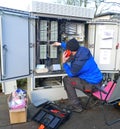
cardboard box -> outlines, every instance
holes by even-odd
[[[10,124],[21,123],[28,121],[27,120],[27,108],[21,108],[23,109],[19,109],[13,110],[9,109],[10,123]]]
[[[10,106],[9,109],[9,114],[10,120],[10,124],[14,124],[19,123],[27,122],[27,105],[26,103],[26,107],[25,107],[18,109],[10,109]],[[12,99],[12,95],[13,94],[9,95],[7,100],[8,102],[8,106],[9,104],[9,103]]]

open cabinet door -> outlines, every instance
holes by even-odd
[[[96,32],[95,39],[96,37],[95,44],[95,59],[99,66],[101,70],[116,70],[116,53],[117,55],[116,50],[117,52],[116,47],[118,41],[117,37],[118,33],[118,28],[117,24],[113,23],[115,24],[97,24],[96,27]]]
[[[110,71],[118,72],[119,68],[119,53],[119,49],[117,49],[118,43],[119,42],[118,38],[119,33],[118,29],[119,27],[117,23],[115,22],[111,22],[107,21],[103,23],[102,21],[98,22],[90,22],[93,23],[89,25],[89,35],[88,33],[89,39],[90,44],[89,42],[90,49],[99,67],[101,71],[106,72]]]
[[[28,20],[28,16],[23,14],[6,13],[2,13],[0,16],[0,26],[1,30],[0,35],[0,43],[1,50],[0,48],[1,56],[1,80],[5,80],[9,79],[16,78],[29,75],[30,69],[29,46],[29,29]]]

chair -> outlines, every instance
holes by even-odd
[[[100,87],[96,87],[97,89],[97,91],[91,93],[90,97],[89,97],[85,107],[86,108],[92,96],[93,97],[94,97],[98,99],[101,103],[103,111],[105,123],[109,126],[114,124],[120,121],[120,119],[113,120],[109,121],[107,120],[105,112],[104,107],[105,104],[110,105],[114,105],[120,102],[120,76],[116,82],[116,79],[112,81],[109,81],[105,87],[101,87],[100,89]]]

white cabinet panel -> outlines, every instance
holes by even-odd
[[[29,42],[28,37],[29,39],[28,28],[28,17],[20,16],[9,14],[2,14],[1,17],[1,69],[2,67],[1,75],[2,73],[1,80],[8,79],[16,77],[24,76],[29,74],[29,54]]]

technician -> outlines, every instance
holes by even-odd
[[[72,110],[76,112],[82,112],[83,110],[83,108],[80,100],[77,96],[76,90],[74,89],[78,89],[84,92],[93,92],[97,89],[94,87],[99,86],[97,87],[101,86],[102,78],[103,78],[102,74],[97,65],[93,57],[88,48],[81,46],[80,46],[78,41],[74,38],[70,40],[67,43],[63,42],[62,43],[58,42],[54,42],[53,45],[54,46],[59,46],[68,51],[64,51],[62,57],[62,61],[63,67],[68,76],[65,76],[63,79],[64,86],[68,97],[68,99],[70,103],[70,107],[72,107]]]

